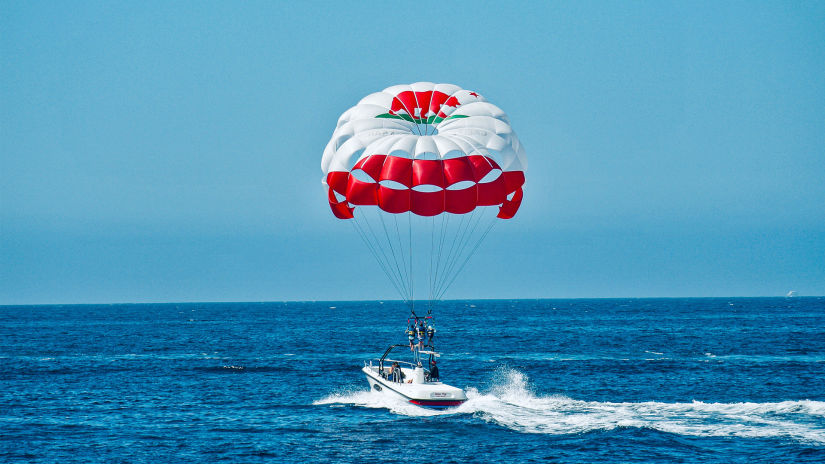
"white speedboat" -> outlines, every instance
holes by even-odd
[[[365,364],[362,370],[366,376],[368,382],[373,390],[389,395],[418,406],[428,408],[441,409],[459,406],[467,400],[466,394],[462,389],[442,383],[437,377],[438,369],[425,368],[422,362],[423,357],[428,357],[427,366],[436,366],[436,358],[441,356],[434,351],[421,349],[418,345],[413,345],[412,351],[409,345],[398,344],[390,346],[376,364],[371,361]],[[388,355],[396,348],[412,352],[413,362],[389,359]]]

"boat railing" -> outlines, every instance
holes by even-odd
[[[384,366],[386,367],[388,362],[389,363],[396,363],[396,362],[403,367],[407,367],[408,366],[413,369],[420,366],[415,363],[410,362],[406,361],[389,359],[384,359]],[[424,368],[425,371],[429,371],[428,369]]]
[[[384,373],[389,375],[389,369],[392,363],[397,362],[402,368],[409,369],[413,370],[418,367],[422,367],[425,373],[425,375],[429,375],[430,371],[427,367],[419,366],[415,363],[399,360],[388,359],[384,359]],[[370,366],[375,368],[380,371],[381,367],[380,359],[377,359],[379,362],[377,366],[373,366],[372,361],[370,361]]]

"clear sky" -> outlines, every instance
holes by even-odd
[[[825,295],[825,2],[492,2],[154,2],[2,2],[0,9],[0,304],[39,303],[387,299],[398,298],[351,227],[331,216],[321,184],[320,156],[339,115],[362,97],[390,85],[420,81],[449,82],[478,91],[507,112],[529,158],[524,204],[515,219],[495,229],[446,298],[783,295],[793,289],[804,295]]]

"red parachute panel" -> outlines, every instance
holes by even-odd
[[[479,155],[475,155],[444,160],[414,160],[407,158],[385,155],[372,155],[356,163],[352,170],[362,170],[377,182],[362,181],[345,171],[329,172],[327,178],[330,205],[336,217],[344,219],[353,217],[353,205],[374,205],[390,213],[410,212],[422,216],[433,216],[446,212],[461,214],[470,212],[479,206],[500,206],[499,218],[511,218],[517,212],[523,197],[524,174],[520,171],[506,171],[490,182],[479,183],[490,171],[501,168],[492,159]],[[457,183],[469,181],[473,184],[465,188],[456,190],[445,188]],[[427,191],[411,190],[419,186],[430,186]],[[391,186],[382,185],[383,180],[398,183]],[[335,193],[345,198],[339,202]]]

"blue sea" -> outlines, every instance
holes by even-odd
[[[122,462],[135,463],[214,462],[406,462],[584,463],[601,462],[722,462],[726,463],[825,462],[825,298],[697,298],[693,299],[609,299],[445,301],[434,306],[442,381],[467,389],[469,401],[454,410],[422,410],[370,391],[360,371],[364,360],[378,358],[391,343],[403,343],[409,307],[398,301],[12,306],[0,306],[0,462]]]

